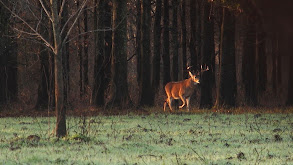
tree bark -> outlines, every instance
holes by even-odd
[[[178,4],[179,6],[178,0],[172,0],[173,13],[172,20],[172,40],[173,56],[173,60],[172,58],[173,63],[172,68],[172,81],[178,81],[179,64],[178,59],[179,61],[178,54],[178,21],[177,22]]]
[[[82,22],[78,18],[77,24],[78,32],[77,51],[79,58],[79,64],[80,70],[79,68],[80,79],[79,83],[80,91],[80,97],[83,98],[87,93],[86,88],[87,90],[88,84],[88,48],[87,43],[88,35],[86,34],[88,29],[87,20],[87,10],[83,11],[83,22]],[[77,9],[80,8],[80,2],[78,1],[77,0],[76,5]],[[82,42],[82,37],[81,33],[85,33]],[[83,27],[82,24],[82,23],[83,23]]]
[[[141,79],[141,51],[142,39],[141,35],[142,27],[142,5],[141,1],[143,0],[137,0],[136,8],[137,8],[136,25],[136,31],[137,29],[136,36],[136,49],[137,65],[137,80],[138,84],[140,83]]]
[[[62,62],[63,68],[62,66],[63,71],[63,75],[64,83],[63,81],[64,91],[64,108],[66,109],[69,104],[68,100],[70,88],[69,79],[69,69],[70,71],[69,64],[69,45],[68,38],[66,42],[63,46],[62,44]],[[63,8],[63,12],[61,14],[62,18],[61,21],[61,25],[62,27],[65,26],[66,21],[69,19],[68,7],[68,3],[65,3]],[[64,33],[61,37],[62,42],[65,38],[65,34]],[[58,8],[60,8],[62,4],[61,3],[63,2],[59,1],[59,5]],[[68,27],[66,27],[66,31],[68,31]]]
[[[181,79],[187,79],[188,77],[188,72],[186,71],[187,67],[187,56],[186,41],[187,37],[186,22],[185,16],[186,18],[186,5],[185,0],[181,0],[181,31],[182,33],[181,38],[182,54],[182,63],[183,77],[182,75]]]
[[[292,86],[293,82],[293,56],[291,53],[290,58],[289,72],[288,87],[288,91],[286,103],[287,106],[292,106],[293,104],[293,84]]]
[[[277,77],[278,69],[278,60],[279,62],[278,57],[280,56],[279,53],[280,55],[279,48],[279,37],[277,33],[274,33],[272,37],[272,89],[274,94],[277,95],[277,85],[278,81]]]
[[[16,100],[18,91],[17,76],[17,44],[11,38],[7,37],[13,35],[11,31],[9,29],[9,23],[10,25],[9,17],[10,15],[5,8],[0,5],[0,59],[0,105],[3,105]]]
[[[204,1],[203,7],[201,15],[201,42],[202,40],[201,47],[201,52],[202,62],[203,66],[211,66],[211,60],[214,55],[214,48],[215,48],[214,44],[214,40],[213,35],[214,37],[214,31],[213,20],[209,15],[211,7],[211,3],[206,1]],[[212,99],[212,75],[213,77],[212,70],[211,70],[208,71],[203,73],[201,77],[201,91],[200,108],[211,108],[213,104]]]
[[[160,0],[156,0],[156,9],[155,13],[154,30],[154,55],[153,59],[152,80],[152,86],[155,91],[159,88],[160,76],[160,70],[161,52],[161,23],[162,11],[161,13],[162,7],[162,1]]]
[[[197,37],[198,35],[196,34],[201,32],[197,31],[200,29],[196,27],[199,25],[200,25],[199,17],[199,9],[197,6],[199,2],[197,1],[199,0],[190,0],[190,21],[190,41],[189,45],[190,55],[190,63],[189,65],[193,67],[193,70],[197,70],[198,68],[198,51],[199,51],[198,47],[199,47],[196,43],[196,41],[198,41],[201,39]]]
[[[220,69],[219,82],[215,107],[220,108],[224,107],[227,108],[234,107],[236,104],[236,95],[237,91],[236,78],[235,53],[235,17],[231,11],[229,9],[223,8],[223,16],[221,30],[221,48],[220,54],[221,58],[220,65]]]
[[[83,12],[84,20],[83,18],[84,28],[84,33],[85,33],[84,37],[83,46],[84,54],[82,63],[83,71],[83,88],[84,88],[83,90],[85,95],[88,95],[89,80],[88,77],[88,52],[89,38],[87,32],[88,34],[88,11],[89,10],[84,10]],[[86,6],[85,6],[85,9],[88,7]]]
[[[40,83],[38,87],[38,96],[35,108],[38,110],[43,110],[48,107],[49,103],[49,88],[50,80],[49,69],[50,61],[49,63],[50,56],[49,58],[50,54],[48,51],[42,51],[42,53],[40,55],[40,60],[41,66],[40,73],[41,79]],[[40,49],[42,49],[45,47],[41,46]]]
[[[50,90],[49,92],[50,79],[50,75],[49,71],[50,67],[50,51],[47,51],[45,46],[44,45],[40,45],[39,50],[40,48],[40,53],[39,55],[41,68],[40,69],[40,81],[38,85],[38,95],[35,107],[36,110],[43,110],[46,108],[48,108],[49,102]],[[49,38],[49,33],[45,25],[41,25],[40,28],[45,38]],[[41,21],[49,27],[50,27],[50,23],[46,16]],[[39,3],[38,8],[43,12],[44,12],[41,5]]]
[[[244,40],[244,48],[243,62],[242,71],[243,79],[245,90],[245,96],[246,104],[252,106],[256,106],[258,102],[257,100],[256,83],[256,43],[255,45],[256,37],[256,28],[254,20],[249,19],[251,20],[247,20],[247,25],[246,29],[247,29],[246,33],[246,37]]]
[[[257,32],[257,38],[256,36],[257,42],[256,40],[257,47],[257,51],[256,49],[258,60],[258,64],[259,62],[258,69],[259,70],[258,77],[258,90],[261,95],[266,89],[267,81],[267,60],[265,52],[265,45],[266,35],[264,31],[261,30]]]
[[[133,105],[131,101],[128,93],[127,74],[127,55],[126,50],[127,34],[126,36],[127,30],[126,28],[127,24],[126,18],[127,16],[127,12],[126,1],[114,0],[113,3],[113,23],[112,25],[114,30],[112,38],[113,44],[112,50],[113,53],[111,61],[111,70],[112,76],[110,84],[110,96],[109,100],[106,105],[107,108],[111,108],[113,106],[121,108],[127,108]]]
[[[62,45],[61,43],[62,41],[60,33],[60,23],[61,23],[60,19],[58,15],[58,1],[52,0],[50,0],[52,16],[53,38],[54,36],[54,52],[55,56],[54,61],[55,83],[55,108],[57,121],[56,122],[56,136],[58,137],[62,137],[66,135],[66,110],[64,107],[64,95],[63,91],[64,91],[63,77],[63,73],[62,66],[63,68],[62,61]]]
[[[150,35],[151,19],[151,2],[148,0],[143,0],[142,24],[142,53],[141,66],[140,64],[141,69],[140,70],[142,75],[141,80],[139,84],[140,90],[140,103],[138,103],[142,106],[149,106],[153,105],[154,99],[153,93],[151,85],[151,79],[150,60],[151,54],[150,39]]]
[[[164,87],[167,83],[171,81],[170,72],[170,59],[169,44],[170,40],[169,42],[169,0],[164,0],[164,13],[163,22],[164,26],[163,39],[163,67],[163,85]]]
[[[94,77],[92,99],[92,104],[98,106],[104,106],[105,104],[105,92],[107,87],[109,83],[110,71],[110,56],[112,43],[112,33],[109,31],[103,31],[99,32],[95,32],[95,54],[94,73]],[[96,6],[94,16],[95,20],[94,21],[94,25],[95,29],[105,29],[109,27],[111,27],[111,21],[112,17],[111,12],[111,7],[108,2],[108,0],[100,0],[98,4],[98,0],[94,0],[97,7]]]

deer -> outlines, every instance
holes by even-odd
[[[187,106],[188,113],[189,111],[190,98],[193,93],[195,88],[197,84],[200,84],[200,80],[199,75],[204,72],[209,70],[208,65],[204,70],[201,65],[201,71],[194,75],[190,70],[190,67],[187,67],[188,72],[190,77],[187,79],[181,81],[175,82],[170,82],[165,85],[165,91],[167,95],[167,98],[164,103],[164,113],[166,109],[166,105],[167,103],[171,111],[173,111],[172,106],[172,101],[175,99],[181,99],[183,105],[179,106],[179,109],[182,109],[186,104]]]

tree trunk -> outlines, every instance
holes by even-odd
[[[137,65],[137,80],[138,84],[140,83],[141,79],[141,51],[142,47],[141,49],[142,41],[141,37],[142,27],[142,7],[141,0],[137,0],[136,8],[137,8],[136,25],[136,31],[137,29],[136,36],[136,49]]]
[[[10,38],[6,36],[11,36],[13,35],[9,28],[10,23],[9,19],[10,15],[5,8],[0,5],[0,59],[0,105],[2,104],[3,105],[16,100],[18,91],[17,76],[17,44]]]
[[[40,49],[40,53],[39,55],[41,68],[40,69],[40,77],[41,79],[38,85],[38,95],[35,107],[36,110],[43,110],[46,108],[48,108],[49,102],[50,90],[49,92],[50,79],[50,75],[49,71],[50,67],[50,51],[48,51],[46,50],[46,46],[41,45],[39,49]],[[45,26],[46,25],[41,25],[40,28],[45,38],[49,38],[49,33]],[[50,23],[47,18],[48,17],[44,17],[41,21],[49,27],[50,27]],[[39,3],[38,9],[39,7],[39,10],[43,10],[41,5]]]
[[[214,55],[214,48],[215,48],[214,44],[214,40],[213,35],[214,37],[214,31],[213,20],[210,16],[211,3],[209,2],[204,1],[203,7],[201,15],[201,37],[202,41],[201,46],[201,50],[202,64],[205,66],[211,66],[211,60]],[[212,76],[213,78],[212,70],[209,71],[205,72],[204,72],[201,77],[201,93],[200,108],[211,108],[213,104],[212,99]]]
[[[281,36],[277,35],[277,38],[275,42],[277,43],[275,43],[276,45],[276,63],[275,61],[276,67],[276,84],[282,84],[282,55],[281,55],[283,50],[287,49],[283,47],[285,45],[283,44],[278,43],[280,42],[280,37]]]
[[[66,129],[66,110],[64,107],[64,92],[63,94],[64,89],[62,67],[62,59],[61,54],[62,56],[62,52],[60,49],[59,52],[57,50],[54,61],[55,65],[54,67],[55,73],[55,108],[57,120],[56,123],[56,136],[58,137],[62,137],[66,135],[67,134]]]
[[[140,64],[141,70],[140,68],[141,74],[141,80],[139,84],[140,90],[140,103],[138,103],[142,106],[149,106],[153,105],[154,99],[153,93],[151,85],[151,77],[150,62],[151,52],[150,47],[150,35],[151,19],[151,2],[148,0],[143,0],[143,4],[142,23],[142,53],[141,66]]]
[[[178,46],[179,48],[178,41],[178,24],[177,20],[178,6],[179,5],[178,0],[172,0],[172,20],[172,32],[171,30],[172,36],[172,52],[173,56],[172,61],[172,81],[178,81],[179,66],[178,66],[179,64],[178,59],[179,61],[178,52]],[[179,102],[179,100],[174,100],[174,104],[176,108],[177,109]]]
[[[80,70],[79,68],[80,79],[79,83],[80,91],[80,97],[83,98],[86,94],[86,89],[88,85],[88,75],[87,77],[88,69],[88,55],[84,53],[86,53],[88,52],[88,48],[86,48],[87,44],[86,41],[87,37],[87,33],[84,37],[83,44],[82,43],[82,34],[81,36],[82,30],[84,30],[85,34],[87,30],[87,18],[85,18],[85,16],[87,17],[87,14],[86,9],[83,13],[84,15],[83,22],[84,26],[82,26],[82,24],[80,21],[80,19],[78,19],[77,24],[78,33],[77,50],[78,55],[79,59],[79,64]],[[80,6],[80,2],[78,0],[76,3],[77,10]]]
[[[293,104],[293,84],[292,86],[293,82],[293,57],[292,52],[290,56],[289,72],[288,87],[288,91],[286,103],[287,106],[292,106]]]
[[[164,26],[163,39],[163,63],[164,67],[163,68],[163,85],[165,86],[171,80],[170,73],[170,59],[169,44],[170,40],[169,42],[169,0],[164,0],[164,13],[163,22]]]
[[[38,88],[38,95],[35,107],[35,109],[39,110],[43,110],[47,107],[50,111],[54,105],[54,99],[55,101],[54,92],[54,55],[51,51],[47,51],[45,46],[40,46],[41,52],[39,56],[40,56],[40,66],[41,64],[40,75],[41,79]],[[52,33],[53,32],[45,30],[44,26],[44,36],[50,40],[53,40]],[[52,28],[51,23],[51,22],[47,20],[45,22],[50,25],[47,26]]]
[[[104,106],[105,104],[105,92],[108,85],[109,81],[108,77],[110,77],[110,57],[112,41],[112,33],[109,31],[104,31],[106,32],[100,31],[102,32],[95,32],[95,54],[94,73],[94,77],[92,99],[92,104],[98,106]],[[112,20],[111,9],[110,4],[106,2],[109,0],[100,0],[98,4],[98,0],[94,0],[97,7],[95,8],[94,19],[95,17],[94,23],[95,21],[94,28],[97,29],[104,29],[108,27],[111,27],[111,18]]]
[[[128,91],[127,76],[127,52],[126,54],[127,30],[126,28],[127,24],[126,18],[127,16],[127,12],[126,1],[114,0],[113,3],[113,23],[112,25],[114,30],[112,38],[113,44],[112,50],[113,53],[111,61],[111,68],[112,78],[110,84],[110,96],[109,100],[106,105],[106,107],[110,108],[114,106],[121,108],[129,108],[132,104],[129,95]]]
[[[274,94],[276,95],[277,93],[277,70],[278,62],[277,57],[279,57],[279,39],[277,34],[275,34],[277,33],[273,34],[272,39],[272,44],[271,42],[272,46],[272,89]]]
[[[236,103],[236,95],[237,91],[236,78],[235,53],[235,17],[231,11],[228,10],[230,9],[223,8],[223,16],[221,30],[221,48],[220,55],[221,59],[220,64],[220,69],[219,82],[216,102],[215,106],[218,108],[224,107],[227,108],[234,107]]]
[[[85,36],[84,34],[84,39],[83,43],[84,43],[83,47],[84,53],[82,64],[83,70],[83,88],[84,88],[83,90],[85,95],[88,95],[89,80],[88,79],[88,48],[89,42],[88,37],[89,39],[87,32],[88,34],[88,10],[84,10],[83,13],[84,19],[83,17],[84,29]],[[87,6],[85,6],[85,9],[87,9]]]
[[[172,43],[173,53],[173,57],[172,62],[173,60],[172,71],[172,81],[178,81],[178,76],[179,69],[178,65],[179,65],[178,59],[179,61],[178,54],[178,24],[177,20],[178,4],[179,6],[178,0],[172,0],[173,13],[172,22]]]
[[[62,61],[62,48],[61,41],[62,43],[60,32],[60,23],[61,23],[60,19],[58,15],[58,1],[50,0],[51,5],[52,19],[53,34],[54,40],[54,52],[55,56],[54,61],[55,83],[55,99],[56,121],[56,136],[58,137],[62,137],[66,135],[66,110],[64,107],[64,95],[63,91],[64,91],[63,77],[63,73],[62,66],[63,68]]]
[[[189,51],[190,49],[190,62],[189,66],[192,66],[194,71],[198,69],[198,55],[197,50],[198,52],[198,46],[195,42],[201,39],[196,36],[198,36],[197,33],[199,33],[197,26],[197,24],[201,24],[198,22],[200,22],[198,18],[199,11],[199,8],[197,8],[198,2],[199,4],[198,0],[190,0],[190,36]]]
[[[62,45],[62,62],[63,68],[62,66],[63,72],[63,76],[64,82],[63,87],[64,85],[64,108],[66,109],[69,103],[68,102],[69,93],[70,89],[69,80],[69,44],[68,39],[65,44],[66,45]],[[68,9],[68,3],[65,3],[62,14],[61,25],[64,26],[66,22],[69,18]],[[65,35],[64,33],[61,37],[62,41],[63,40],[65,39]],[[61,6],[61,0],[60,2],[59,0],[59,5],[60,7],[57,8],[60,8]],[[66,31],[68,31],[68,27],[66,27]]]
[[[245,89],[245,99],[247,104],[251,106],[256,106],[258,101],[257,102],[256,82],[256,42],[255,44],[256,38],[256,28],[255,23],[253,20],[249,20],[248,22],[247,20],[247,25],[246,29],[247,29],[246,33],[246,37],[244,40],[244,47],[243,64],[242,69],[243,81]]]
[[[186,71],[187,67],[187,57],[186,42],[187,36],[186,38],[187,33],[186,28],[186,24],[185,20],[186,22],[185,16],[186,18],[186,7],[185,0],[181,0],[181,29],[182,33],[181,38],[182,54],[182,63],[183,69],[182,67],[183,73],[183,77],[182,75],[181,79],[185,79],[188,78],[188,72]]]
[[[156,9],[155,13],[154,30],[154,55],[153,59],[152,80],[152,86],[154,90],[157,90],[159,88],[160,76],[160,70],[161,52],[161,18],[162,14],[161,9],[162,11],[162,1],[160,0],[156,0]]]
[[[266,37],[265,32],[261,31],[260,30],[257,34],[257,42],[256,40],[257,48],[256,52],[257,50],[258,64],[259,62],[258,69],[259,70],[258,77],[258,89],[260,94],[261,94],[266,90],[267,80],[267,60],[265,52],[265,45]]]
[[[49,71],[49,66],[50,62],[49,61],[50,57],[50,52],[46,51],[41,51],[40,56],[41,69],[40,70],[41,79],[40,83],[38,87],[38,96],[35,108],[38,110],[43,110],[48,107],[49,101],[49,86],[50,82]],[[44,49],[43,45],[42,47],[41,45],[40,49]]]

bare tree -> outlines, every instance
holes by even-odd
[[[54,73],[55,99],[56,123],[56,127],[55,132],[57,137],[61,137],[66,135],[66,110],[64,107],[64,86],[62,57],[63,53],[62,52],[70,33],[75,25],[86,4],[88,0],[84,0],[82,4],[73,15],[68,18],[62,26],[63,19],[62,14],[67,1],[63,0],[57,0],[50,0],[49,2],[41,0],[37,1],[15,1],[5,2],[2,0],[0,2],[12,15],[16,20],[21,22],[25,28],[15,27],[14,30],[24,39],[31,39],[35,42],[45,45],[54,55]],[[40,27],[42,17],[47,17],[52,25],[52,33],[54,40],[52,42],[42,34]],[[40,3],[42,7],[42,10],[38,16],[34,12],[34,3]],[[17,11],[24,10],[22,5],[26,5],[29,9],[27,14],[31,15],[31,17],[26,17],[26,14],[21,14]],[[30,19],[33,18],[33,21]]]

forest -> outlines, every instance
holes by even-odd
[[[163,105],[166,98],[164,87],[169,81],[180,81],[189,78],[187,67],[190,67],[193,72],[200,71],[202,66],[211,68],[200,76],[200,82],[191,98],[191,109],[216,109],[242,107],[291,107],[293,102],[293,54],[291,49],[293,33],[293,0],[287,0],[124,0],[76,0],[72,1],[60,0],[0,0],[0,113],[6,111],[55,111],[57,119],[56,132],[57,136],[64,136],[66,132],[66,111],[78,111],[82,109],[109,110],[114,108],[141,111],[146,107],[156,107],[159,111],[163,111]],[[182,103],[176,102],[176,106]]]

